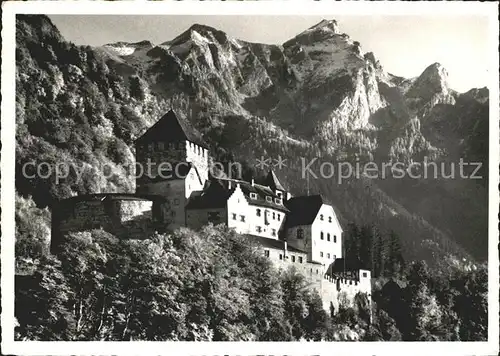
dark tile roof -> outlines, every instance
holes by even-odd
[[[264,184],[275,190],[278,189],[276,190],[286,191],[278,179],[273,170],[270,170],[264,182]]]
[[[285,242],[282,240],[278,240],[251,234],[245,234],[244,235],[253,240],[263,247],[271,248],[275,249],[284,250],[284,248]],[[308,253],[304,250],[288,245],[287,248],[288,251],[298,253],[306,254]]]
[[[294,197],[290,199],[285,202],[285,206],[291,211],[287,218],[287,226],[288,228],[301,225],[308,225],[312,224],[318,213],[321,207],[324,202],[323,198],[319,195],[313,195],[309,196],[304,196]]]
[[[363,265],[358,259],[354,258],[344,259],[346,258],[337,258],[330,266],[328,270],[328,272],[335,273],[340,273],[346,271],[357,271],[360,269],[367,269]]]
[[[219,181],[215,180],[208,181],[208,186],[202,191],[193,193],[186,205],[186,210],[196,209],[222,208],[226,207],[227,201],[232,193],[232,191],[225,188]]]
[[[203,139],[199,131],[193,126],[189,120],[178,115],[172,110],[170,110],[162,117],[141,136],[136,141],[136,143],[153,142],[161,141],[162,142],[176,142],[180,140],[187,140],[205,148],[209,148],[207,144]]]
[[[289,211],[285,205],[276,203],[275,199],[279,197],[267,186],[262,185],[258,184],[252,184],[248,182],[242,181],[238,183],[240,183],[240,187],[242,191],[247,198],[248,202],[253,205],[272,208],[288,213]],[[250,193],[254,193],[257,194],[257,198],[253,200],[250,196]],[[269,202],[266,197],[271,197],[273,202]],[[281,202],[284,202],[283,198]]]

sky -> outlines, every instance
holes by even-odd
[[[448,72],[450,87],[461,92],[477,87],[487,86],[489,76],[496,73],[488,73],[489,39],[488,19],[477,15],[465,16],[325,16],[232,16],[138,15],[48,15],[64,37],[75,44],[96,46],[120,41],[133,42],[148,40],[156,44],[171,40],[195,23],[208,25],[223,31],[231,37],[248,41],[275,44],[280,44],[291,38],[325,18],[337,20],[341,32],[347,33],[354,40],[359,41],[364,52],[373,52],[387,72],[408,78],[418,76],[427,67],[436,62],[441,63]]]

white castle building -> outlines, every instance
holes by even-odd
[[[371,273],[357,264],[344,258],[342,244],[342,229],[332,206],[319,195],[293,197],[283,186],[272,170],[261,184],[226,178],[216,178],[209,174],[210,160],[208,146],[203,140],[200,133],[186,120],[170,111],[135,141],[136,161],[146,170],[136,179],[136,194],[97,194],[74,197],[61,201],[53,210],[53,229],[52,248],[56,249],[61,237],[67,232],[99,227],[114,233],[126,234],[131,238],[166,227],[173,228],[185,226],[196,230],[209,223],[224,224],[261,245],[265,254],[279,269],[292,265],[305,276],[313,288],[317,289],[322,297],[325,308],[336,307],[341,292],[349,299],[359,292],[371,294]]]

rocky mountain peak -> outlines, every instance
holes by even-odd
[[[338,24],[336,20],[329,20],[323,19],[322,21],[306,30],[306,32],[309,31],[314,31],[329,32],[337,34],[339,34]]]
[[[184,32],[172,40],[164,43],[171,46],[180,45],[186,43],[190,41],[201,42],[217,42],[220,44],[226,44],[229,38],[226,33],[222,31],[206,25],[198,24],[194,24]]]
[[[427,86],[427,88],[432,90],[435,92],[447,92],[449,87],[448,86],[448,73],[444,67],[439,63],[434,63],[426,68],[417,80],[417,81],[421,82]]]
[[[433,98],[434,103],[452,101],[451,96],[452,92],[449,87],[448,80],[448,73],[444,67],[439,63],[434,63],[426,68],[419,77],[413,80],[413,83],[406,94],[410,98],[419,98],[420,101],[428,101]]]

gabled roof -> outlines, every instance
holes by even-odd
[[[286,207],[291,211],[287,218],[287,226],[288,228],[301,225],[311,225],[314,221],[321,207],[325,203],[321,195],[312,195],[310,196],[304,196],[294,197],[285,202]]]
[[[176,142],[180,140],[187,140],[205,148],[209,148],[207,144],[203,139],[200,133],[189,121],[189,120],[177,115],[173,110],[170,110],[162,117],[141,136],[135,141],[136,143],[153,142],[161,141],[168,142]]]
[[[278,179],[273,170],[270,170],[264,182],[264,184],[275,190],[277,190],[286,191]]]

